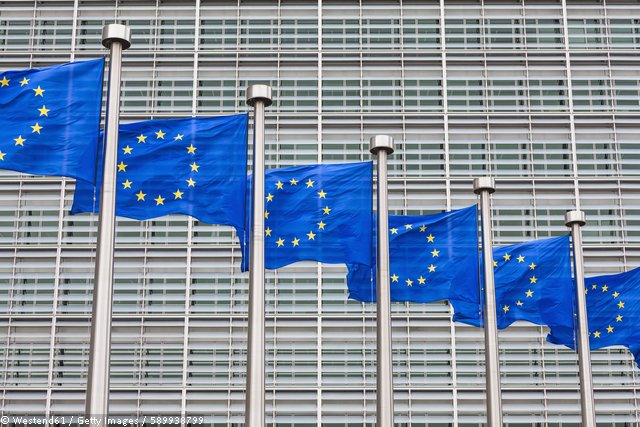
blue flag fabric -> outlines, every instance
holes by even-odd
[[[231,225],[242,229],[244,222],[245,206],[247,151],[247,114],[207,118],[192,118],[144,121],[120,126],[117,166],[116,215],[141,220],[172,214],[186,214],[207,223]],[[73,214],[84,212],[99,212],[100,174],[97,187],[81,182],[77,183],[72,210]],[[99,163],[102,171],[102,157]]]
[[[32,174],[70,177],[94,183],[99,136],[104,59],[70,63],[50,67],[0,72],[0,168]]]
[[[569,236],[539,240],[494,248],[494,257],[493,261],[495,282],[498,329],[504,329],[517,320],[525,320],[539,325],[558,326],[571,326],[573,322],[573,285],[571,273]],[[483,327],[483,317],[466,318],[465,316],[460,316],[455,320],[478,327]],[[484,301],[484,289],[481,295]]]
[[[480,315],[478,239],[477,210],[475,205],[470,207],[440,214],[417,216],[389,216],[389,234],[390,278],[388,278],[392,301],[408,301],[424,303],[448,299],[454,307],[456,317],[461,314],[466,318],[473,318]],[[364,302],[373,302],[376,298],[375,282],[376,284],[375,262],[371,262],[372,266],[350,265],[347,281],[350,298]],[[372,252],[375,258],[375,248]]]
[[[371,260],[372,218],[372,162],[345,164],[323,164],[273,169],[265,171],[265,268],[276,269],[303,260],[310,260],[328,263],[346,263],[369,264]],[[243,256],[242,271],[248,271],[250,235],[248,225],[245,230],[239,230]],[[251,224],[248,214],[246,224]]]
[[[640,363],[640,267],[628,272],[612,275],[608,275],[586,278],[585,287],[590,343],[590,349],[594,350],[614,345],[622,345],[628,347],[634,355],[636,362]],[[552,328],[547,338],[549,342],[575,348],[574,335],[574,327],[577,331],[577,322],[571,327],[560,327]]]

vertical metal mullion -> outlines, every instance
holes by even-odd
[[[440,31],[441,53],[442,81],[441,85],[442,89],[443,124],[444,150],[445,195],[446,199],[446,210],[450,211],[452,206],[451,199],[451,174],[450,155],[449,132],[448,90],[447,78],[447,61],[446,36],[445,0],[440,0]]]
[[[61,284],[60,276],[61,272],[61,259],[64,219],[64,210],[66,186],[66,179],[62,178],[60,182],[60,195],[58,215],[58,227],[56,243],[56,252],[52,302],[52,311],[50,335],[50,343],[49,347],[50,351],[48,370],[46,407],[45,414],[48,419],[50,415],[51,396],[53,385],[53,373],[55,365],[55,353],[56,335],[58,311],[58,304],[59,292]]]
[[[317,390],[316,399],[316,423],[321,426],[322,422],[322,359],[323,310],[322,287],[323,271],[321,263],[317,263],[317,301],[316,356],[317,360],[316,365],[316,384]],[[317,97],[318,101],[317,108],[318,112],[317,119],[317,162],[322,163],[323,131],[323,111],[322,107],[323,73],[323,0],[317,0],[317,46],[318,50],[317,59]]]

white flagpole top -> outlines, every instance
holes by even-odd
[[[573,210],[565,212],[565,226],[569,227],[574,224],[576,224],[580,226],[584,226],[586,224],[586,220],[584,211],[578,210]]]
[[[256,102],[260,100],[264,102],[264,106],[267,107],[272,104],[272,91],[271,87],[266,85],[260,84],[256,84],[248,87],[246,91],[246,101],[249,106],[254,106]]]
[[[474,193],[479,194],[484,191],[488,191],[490,194],[495,192],[495,180],[491,177],[486,176],[484,177],[479,177],[474,179],[473,184]]]
[[[123,50],[128,49],[131,45],[131,30],[128,26],[120,24],[108,24],[103,27],[102,36],[102,43],[104,47],[109,48],[113,42],[120,42]]]
[[[388,154],[392,154],[394,151],[394,140],[392,136],[386,135],[377,135],[370,138],[370,151],[372,154],[376,154],[383,149]]]

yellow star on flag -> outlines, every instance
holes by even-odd
[[[614,328],[610,325],[606,328],[608,333],[612,333],[614,330]]]
[[[117,166],[118,168],[118,172],[123,171],[127,172],[126,171],[126,167],[129,165],[124,164],[122,160]]]
[[[138,136],[137,137],[137,142],[140,143],[146,143],[146,139],[148,137],[142,134]]]
[[[503,257],[505,261],[509,261],[511,257],[511,255],[509,254],[505,254]]]
[[[23,86],[27,84],[28,84],[30,79],[28,79],[25,77],[20,81],[20,85]]]
[[[615,292],[612,294],[614,298],[617,298],[620,294],[617,292]]]
[[[130,154],[132,153],[132,149],[131,147],[127,145],[126,147],[123,147],[123,150],[124,154]]]
[[[621,322],[623,318],[623,316],[622,315],[618,315],[616,318],[616,322]]]
[[[178,188],[175,193],[174,191],[173,193],[174,195],[176,200],[178,199],[182,199],[182,195],[185,193],[181,192]]]
[[[620,309],[624,308],[624,302],[620,301],[617,305]]]
[[[283,189],[283,185],[285,185],[280,181],[279,180],[276,184],[277,189]]]
[[[597,289],[597,285],[593,284],[595,285],[592,285],[592,290],[596,290]]]
[[[534,276],[530,278],[530,283],[533,284],[537,283],[537,278]]]
[[[519,300],[515,303],[519,306],[522,306],[523,304],[523,302]]]
[[[160,194],[158,197],[154,199],[156,201],[156,205],[164,205],[164,202],[165,198],[163,198]]]
[[[191,178],[189,178],[189,179],[185,181],[188,183],[188,187],[194,187],[196,182]]]
[[[427,279],[421,276],[418,279],[419,284],[425,284],[426,280]]]
[[[413,281],[410,279],[408,279],[406,280],[407,286],[411,287],[413,285]]]
[[[323,214],[328,215],[329,215],[331,210],[327,205],[323,210]]]
[[[290,185],[297,185],[298,181],[294,178],[293,177],[290,181]]]
[[[6,153],[3,153],[1,150],[0,152],[0,160],[4,160],[4,155],[5,157]]]
[[[294,238],[292,241],[292,244],[295,248],[295,246],[299,246],[299,240],[298,238]]]
[[[272,231],[268,226],[265,230],[265,235],[267,236],[271,236],[271,233]]]
[[[391,276],[392,283],[393,282],[398,282],[399,276],[398,276],[394,274],[394,275]]]
[[[34,97],[35,96],[39,96],[43,97],[43,93],[46,91],[40,88],[42,87],[38,86],[36,89],[33,89],[35,93]],[[4,87],[4,84],[3,85]]]
[[[273,197],[275,197],[270,193],[269,193],[266,198],[267,202],[271,202],[273,201]]]
[[[317,235],[312,232],[314,231],[310,231],[307,235],[309,240],[315,240],[315,235]]]
[[[427,235],[427,241],[430,243],[434,242],[435,236],[434,237],[431,233],[428,237]]]
[[[145,199],[146,194],[141,191],[143,190],[140,190],[139,193],[136,194],[137,198],[137,201],[144,201]]]
[[[526,291],[526,296],[528,297],[532,297],[534,292],[529,289],[530,290]]]
[[[313,181],[310,179],[306,182],[307,188],[312,188],[314,184],[314,181]]]
[[[602,292],[606,292],[608,291],[608,287],[609,286],[605,285],[603,286],[602,287]]]
[[[0,81],[1,86],[0,87],[8,86],[10,81],[10,80],[5,77],[7,76],[3,76],[3,79],[1,80]]]
[[[194,144],[190,144],[190,146],[186,148],[188,152],[188,154],[195,154],[196,149],[197,148],[192,145]]]
[[[429,272],[434,272],[436,269],[436,265],[435,267],[432,263],[428,268]]]
[[[29,127],[33,128],[32,133],[36,133],[40,134],[40,131],[44,128],[37,123],[36,121],[35,125]]]
[[[155,132],[157,140],[158,139],[164,139],[164,136],[167,134],[165,133],[161,130],[160,130],[156,132]]]
[[[319,229],[324,230],[326,225],[326,224],[322,222],[324,221],[320,221],[320,222],[316,224],[318,225]]]
[[[24,146],[24,142],[26,142],[26,139],[22,138],[21,134],[18,138],[14,139],[15,143],[16,146],[21,145],[19,146]]]
[[[391,228],[390,230],[391,234],[398,234],[398,232],[397,228]]]
[[[405,224],[405,229],[412,229],[412,224]]]
[[[190,164],[191,170],[191,171],[198,172],[199,172],[198,170],[200,166],[198,165],[194,162],[195,163]]]
[[[601,333],[599,331],[595,331],[593,334],[595,338],[600,338]]]
[[[48,113],[50,110],[49,108],[48,110],[44,104],[42,107],[37,110],[40,112],[40,116],[47,116],[48,118]]]
[[[265,219],[268,219],[269,218],[269,214],[270,214],[268,210],[265,210],[264,215]]]
[[[498,262],[495,260],[493,260],[493,266],[496,267],[498,266]]]
[[[508,305],[504,305],[503,308],[503,310],[506,314],[509,311],[510,307]]]
[[[524,262],[525,258],[524,256],[520,255],[517,259],[519,263],[520,263]]]
[[[432,257],[437,257],[439,256],[439,252],[441,252],[435,249],[431,252]]]
[[[322,190],[321,191],[317,193],[320,199],[321,198],[326,198],[326,194],[328,194]]]
[[[425,226],[427,225],[422,225],[419,230],[421,232],[425,232],[427,227]]]
[[[284,246],[284,240],[281,238],[279,238],[276,243],[277,243],[278,248],[279,247]]]
[[[534,270],[536,266],[536,264],[532,262],[529,266],[530,270]]]
[[[126,181],[122,183],[124,187],[124,189],[130,189],[131,187],[132,182],[127,179]]]
[[[174,138],[175,141],[180,140],[184,139],[183,138],[183,135],[181,134],[179,134],[175,137]]]

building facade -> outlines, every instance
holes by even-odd
[[[275,102],[267,110],[267,167],[369,160],[368,139],[375,134],[391,134],[398,144],[390,160],[390,207],[395,214],[428,214],[473,204],[472,178],[488,174],[496,177],[498,190],[493,198],[495,244],[507,244],[564,234],[563,212],[579,207],[588,215],[584,235],[587,276],[614,273],[640,266],[640,4],[634,0],[317,0],[151,1],[129,0],[17,0],[0,2],[0,68],[5,69],[36,67],[106,55],[100,36],[103,25],[116,21],[132,26],[132,47],[123,54],[122,122],[191,115],[216,115],[248,111],[243,92],[250,83],[271,84]],[[243,424],[246,357],[248,275],[239,271],[240,251],[233,231],[178,215],[150,221],[117,220],[110,414],[115,415],[198,415],[211,425]],[[84,406],[97,216],[69,214],[75,181],[0,171],[0,412],[4,415],[81,415]],[[300,425],[355,426],[375,423],[375,307],[347,299],[344,267],[306,262],[267,273],[267,422],[279,426]],[[452,323],[449,304],[393,304],[393,344],[396,420],[401,425],[476,426],[485,420],[483,330]],[[572,351],[545,343],[546,328],[522,322],[499,333],[505,426],[579,426],[580,411],[576,357]],[[640,420],[640,373],[626,349],[610,348],[592,353],[598,426],[631,426]]]

